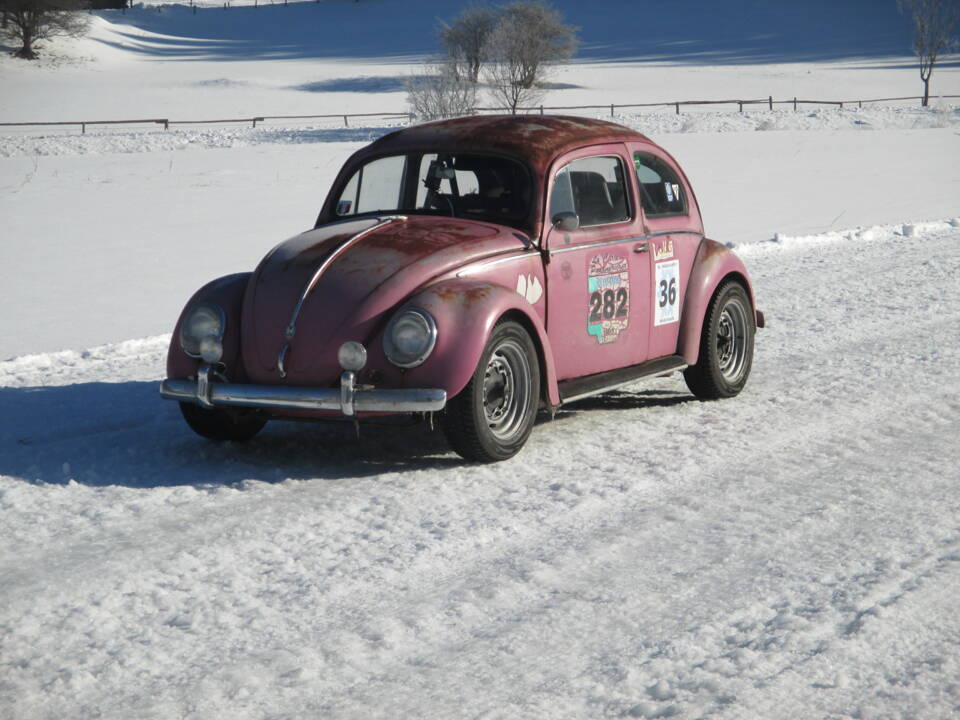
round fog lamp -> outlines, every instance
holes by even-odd
[[[219,362],[223,355],[223,350],[222,343],[216,337],[208,336],[201,339],[200,344],[200,356],[206,363],[213,364]]]
[[[365,366],[367,357],[366,349],[361,343],[354,341],[349,341],[342,344],[338,351],[338,360],[342,368],[347,371],[353,372],[357,372]]]

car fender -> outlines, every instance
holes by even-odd
[[[752,288],[747,271],[742,261],[730,249],[718,242],[704,238],[699,246],[688,283],[679,332],[678,352],[688,365],[694,365],[698,361],[702,328],[711,299],[722,282],[728,279],[735,279],[743,285],[747,291],[752,307],[756,312],[756,305]]]
[[[527,328],[540,352],[542,380],[550,406],[558,406],[560,402],[553,355],[544,325],[532,305],[516,292],[503,286],[468,278],[455,278],[438,282],[413,294],[397,311],[410,307],[422,308],[433,316],[437,325],[437,343],[430,357],[423,365],[408,371],[405,383],[411,386],[438,387],[446,389],[449,397],[455,396],[467,385],[479,362],[484,349],[496,323],[507,314],[513,316]]]
[[[223,340],[223,362],[231,379],[236,380],[243,378],[244,374],[239,362],[240,354],[240,334],[242,303],[251,272],[244,272],[221,277],[201,287],[186,304],[178,319],[172,335],[167,358],[167,379],[183,379],[196,373],[200,361],[186,354],[181,348],[179,339],[180,329],[188,311],[197,304],[203,302],[211,302],[222,308],[225,315],[225,330]]]

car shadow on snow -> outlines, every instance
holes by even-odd
[[[176,404],[159,398],[157,382],[94,383],[46,387],[0,388],[0,416],[6,420],[0,431],[0,474],[37,484],[64,484],[73,481],[84,485],[141,488],[180,486],[240,485],[247,480],[278,482],[286,480],[337,480],[413,470],[461,470],[467,463],[451,451],[440,429],[427,423],[363,422],[358,431],[351,422],[270,422],[260,434],[247,443],[213,443],[195,435],[185,424]],[[578,401],[558,411],[555,421],[573,420],[581,411],[624,410],[673,406],[695,400],[691,395],[659,390],[616,391]],[[541,412],[537,425],[551,424],[549,413]]]
[[[183,422],[176,404],[159,398],[157,382],[124,382],[120,383],[84,383],[52,387],[0,388],[0,416],[5,419],[0,431],[0,474],[40,484],[64,484],[71,481],[92,486],[116,485],[137,488],[173,486],[237,485],[247,480],[277,482],[289,479],[333,480],[399,471],[463,467],[463,461],[449,450],[441,432],[422,422],[415,425],[361,425],[359,439],[352,423],[272,422],[249,443],[213,443],[196,436]]]

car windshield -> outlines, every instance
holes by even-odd
[[[520,226],[528,218],[532,195],[529,174],[519,162],[502,157],[471,153],[412,153],[377,158],[369,161],[353,174],[341,192],[333,209],[336,216],[345,217],[370,213],[392,212],[432,214],[491,221],[511,226]]]

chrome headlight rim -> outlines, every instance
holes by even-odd
[[[192,306],[185,315],[179,331],[179,338],[180,346],[184,353],[190,357],[197,359],[202,359],[200,346],[205,338],[214,338],[218,343],[222,343],[226,328],[226,314],[222,307],[212,301],[203,301]],[[187,337],[186,332],[190,326],[191,320],[195,314],[202,311],[211,311],[218,322],[217,332],[195,337]]]
[[[424,363],[432,353],[436,344],[438,333],[436,322],[430,313],[420,307],[407,307],[394,315],[388,324],[384,333],[383,340],[384,353],[389,361],[396,366],[405,369],[411,369]],[[424,341],[421,348],[415,353],[405,354],[397,348],[393,337],[399,323],[404,320],[415,318],[415,322],[421,323],[424,334]]]

